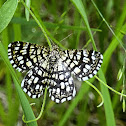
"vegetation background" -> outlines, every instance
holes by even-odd
[[[41,29],[45,29],[44,30],[48,36],[50,41],[58,44],[61,49],[69,48],[70,49],[83,49],[82,48],[93,49],[100,51],[104,55],[104,59],[101,70],[99,71],[98,76],[100,79],[116,90],[125,94],[126,94],[125,89],[125,78],[126,38],[126,0],[68,0],[63,1],[51,0],[31,0],[31,5],[29,0],[24,1],[28,7],[29,6],[33,13],[37,17],[36,21],[31,15],[24,5],[22,1],[12,0],[1,0],[0,3],[0,69],[0,126],[19,126],[26,125],[22,120],[23,111],[27,120],[33,119],[35,118],[33,114],[37,117],[40,112],[43,101],[43,96],[38,99],[32,99],[23,93],[21,87],[20,89],[20,84],[25,74],[22,74],[14,70],[10,64],[7,56],[7,52],[8,44],[14,41],[20,40],[21,41],[35,43],[46,46],[48,46],[48,43]],[[72,126],[126,126],[125,98],[118,95],[110,90],[97,80],[95,78],[88,80],[100,90],[102,94],[104,99],[104,104],[100,107],[96,106],[101,103],[101,98],[97,92],[85,82],[81,83],[75,80],[76,85],[77,89],[77,94],[75,98],[71,101],[66,102],[62,104],[57,104],[50,100],[47,93],[45,107],[42,116],[37,122],[28,123],[27,126],[61,126],[65,125]],[[29,103],[34,103],[32,102],[36,103],[35,106],[30,107]],[[35,22],[37,21],[40,23],[39,25]]]

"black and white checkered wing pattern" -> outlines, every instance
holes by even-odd
[[[59,63],[54,65],[54,69],[52,70],[50,79],[49,80],[50,84],[49,89],[49,95],[51,98],[51,100],[55,101],[57,103],[63,103],[63,102],[71,100],[76,94],[76,92],[73,79],[70,72],[64,65],[61,61],[60,63],[61,59],[59,59],[57,63]]]
[[[17,42],[10,43],[8,46],[8,57],[10,61],[10,62],[14,68],[21,72],[24,72],[31,69],[32,68],[36,65],[37,65],[41,62],[45,60],[47,55],[48,55],[48,51],[47,48],[34,44],[28,43],[29,42],[25,42],[15,41]]]
[[[55,45],[52,50],[49,50],[48,48],[34,44],[29,43],[25,42],[21,42],[17,41],[18,42],[10,43],[8,46],[8,57],[13,67],[22,72],[28,71],[21,84],[21,88],[22,87],[24,92],[28,94],[31,98],[39,98],[43,93],[46,86],[48,86],[49,92],[49,97],[54,101],[57,103],[62,103],[66,101],[71,100],[76,94],[75,86],[74,83],[72,75],[74,75],[78,80],[83,81],[87,80],[92,77],[97,73],[100,68],[103,61],[103,57],[101,53],[100,52],[83,50],[71,50],[59,51],[59,50]]]
[[[61,57],[65,66],[68,67],[68,68],[73,75],[75,75],[76,78],[80,81],[85,81],[91,78],[95,75],[96,75],[96,74],[100,68],[103,61],[103,57],[101,53],[100,52],[92,51],[94,50],[89,51],[85,50],[67,50],[62,52],[65,53],[61,56],[63,57]]]
[[[35,66],[35,67],[28,71],[28,72],[23,80],[21,84],[21,86],[24,92],[28,94],[31,98],[38,98],[42,95],[43,95],[44,90],[47,85],[48,80],[48,76],[49,76],[47,72],[41,67],[39,66]]]

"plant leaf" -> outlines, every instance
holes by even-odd
[[[18,4],[18,0],[9,0],[7,1],[6,1],[0,9],[0,33],[5,29],[11,20],[14,14]]]

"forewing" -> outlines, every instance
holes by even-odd
[[[88,80],[88,79],[93,77],[98,71],[100,68],[103,61],[103,57],[101,53],[100,52],[92,51],[94,50],[89,51],[85,50],[65,50],[67,51],[63,51],[63,53],[61,57],[62,61],[66,67],[70,70],[71,73],[75,75],[75,76],[78,80],[83,81]]]
[[[21,84],[21,86],[24,92],[28,94],[31,98],[38,98],[42,95],[44,90],[47,85],[48,75],[44,69],[39,66],[35,66],[33,69],[29,70],[29,71],[26,75]]]
[[[55,64],[54,69],[54,71],[53,69],[50,75],[49,82],[49,97],[51,97],[51,100],[55,101],[57,103],[63,103],[63,102],[71,100],[74,96],[75,96],[76,92],[74,84],[73,79],[71,76],[71,74],[67,68],[66,70],[66,68],[62,63],[61,61],[61,64],[59,60],[57,64]]]
[[[46,58],[47,54],[48,56],[48,52],[47,48],[34,44],[25,42],[15,41],[17,42],[10,43],[8,46],[8,57],[10,61],[10,62],[14,68],[15,68],[19,71],[24,72],[27,70],[31,69],[36,65],[37,65],[41,62],[43,62]]]

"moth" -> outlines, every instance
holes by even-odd
[[[17,42],[10,43],[8,46],[8,57],[13,67],[14,68],[21,72],[27,72],[21,84],[21,86],[24,92],[28,94],[31,98],[39,98],[43,93],[46,86],[48,86],[49,94],[49,98],[50,96],[51,100],[57,103],[62,103],[70,100],[76,95],[76,91],[73,76],[79,80],[80,81],[85,81],[91,78],[95,75],[96,75],[101,66],[101,65],[103,61],[103,55],[99,52],[98,52],[91,50],[90,51],[86,50],[76,50],[78,49],[67,50],[61,51],[57,46],[53,46],[52,50],[46,47],[35,44],[25,42],[15,41]]]

